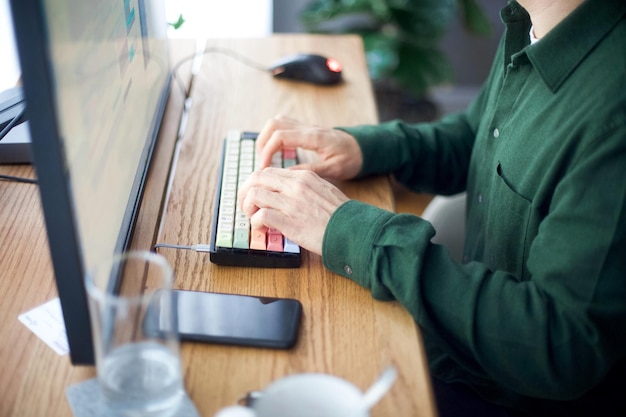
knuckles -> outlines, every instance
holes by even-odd
[[[295,181],[297,185],[304,187],[309,187],[309,184],[319,181],[319,176],[315,172],[308,170],[301,170],[294,173],[296,174]]]

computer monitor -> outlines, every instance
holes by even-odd
[[[142,193],[143,185],[168,95],[171,78],[169,63],[164,6],[161,0],[10,0],[32,139],[34,160],[54,271],[73,364],[92,364],[94,360],[84,280],[85,272],[98,260],[127,249]]]

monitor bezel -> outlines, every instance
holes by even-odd
[[[34,164],[37,173],[42,209],[46,226],[49,248],[69,346],[71,362],[76,365],[94,365],[94,351],[87,297],[84,282],[85,271],[70,183],[70,174],[65,163],[65,156],[58,121],[58,112],[55,97],[52,62],[45,22],[44,6],[40,0],[10,0],[19,59],[22,70],[22,79],[26,104],[26,115],[29,120]],[[156,108],[134,181],[117,242],[116,252],[128,249],[141,202],[147,175],[170,92],[172,77],[169,69]],[[37,279],[37,277],[23,277],[27,279]]]

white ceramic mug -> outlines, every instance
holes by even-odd
[[[317,373],[296,374],[282,378],[274,382],[261,392],[250,408],[241,406],[233,406],[222,409],[215,417],[336,417],[368,417],[370,408],[377,403],[392,386],[397,376],[397,370],[393,367],[388,367],[371,387],[364,393],[351,383],[343,379],[332,375]]]

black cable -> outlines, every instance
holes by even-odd
[[[153,249],[158,250],[156,249],[163,248],[177,249],[188,250],[193,250],[197,252],[209,252],[211,248],[210,249],[210,245],[206,244],[184,245],[173,244],[163,243],[158,243],[153,246]]]
[[[11,120],[0,133],[0,141],[5,137],[23,115],[25,111],[25,106],[24,106],[17,115],[12,118]],[[23,100],[16,104],[22,103],[25,100]]]
[[[177,75],[178,70],[183,64],[200,56],[211,53],[220,53],[230,57],[254,69],[265,72],[270,71],[266,66],[244,56],[231,49],[216,47],[210,47],[192,54],[179,60],[173,67],[171,72],[179,87],[184,96],[188,97],[186,89],[184,85]],[[19,119],[21,118],[25,111],[25,106],[6,126],[0,133],[0,140],[2,140],[14,126]],[[3,175],[0,174],[0,180],[14,181],[19,182],[36,184],[37,180],[35,179],[25,178]]]
[[[0,174],[0,180],[9,181],[13,181],[22,183],[26,183],[37,184],[38,182],[36,179],[19,177],[12,176]]]
[[[0,133],[0,141],[5,137],[23,115],[25,112],[25,105],[20,111],[5,127]],[[19,177],[7,175],[0,174],[0,180],[9,181],[13,181],[23,183],[28,183],[37,184],[37,179]],[[16,104],[21,104],[24,100],[23,100]]]

